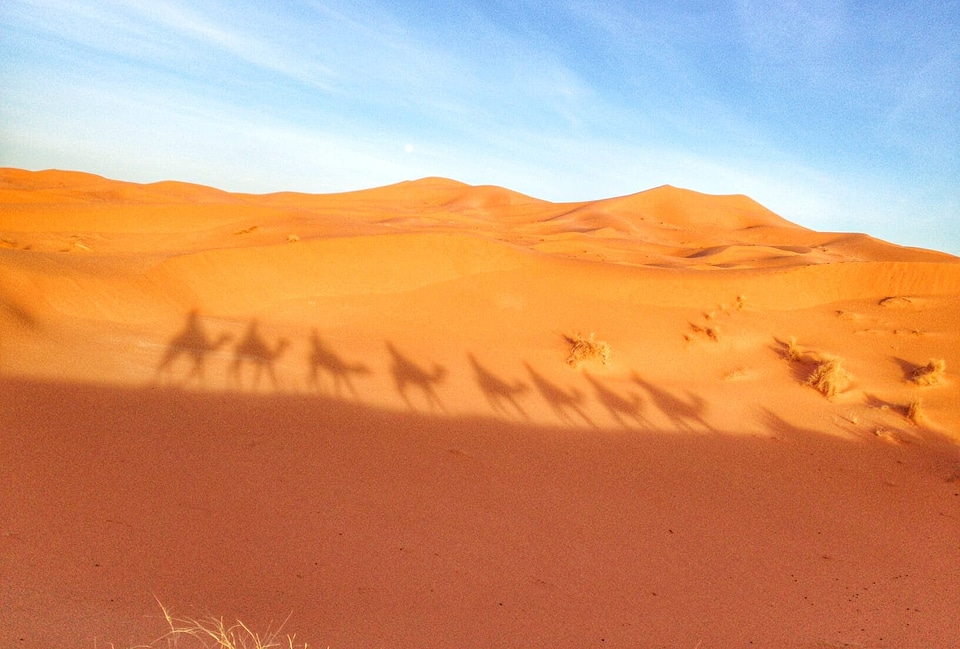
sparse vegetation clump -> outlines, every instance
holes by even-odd
[[[804,355],[802,350],[798,346],[796,337],[792,336],[789,339],[783,352],[783,357],[790,362],[798,362],[802,360]]]
[[[921,386],[933,386],[941,384],[945,378],[945,361],[942,359],[931,359],[926,366],[916,369],[912,374],[909,380],[916,385]]]
[[[280,629],[267,631],[263,636],[253,631],[242,622],[238,621],[232,625],[228,625],[220,618],[211,618],[199,619],[175,617],[166,609],[162,607],[165,619],[170,630],[161,638],[147,647],[151,648],[156,646],[204,649],[308,649],[307,643],[297,643],[294,635],[280,636]]]
[[[590,362],[598,361],[604,366],[608,364],[611,356],[611,349],[608,343],[596,340],[592,332],[588,339],[578,333],[574,336],[565,336],[566,341],[572,346],[568,357],[565,362],[573,368],[577,369],[585,363]]]
[[[918,399],[911,402],[906,408],[906,417],[915,425],[920,426],[925,417],[922,407],[922,399]]]
[[[816,369],[806,382],[827,398],[831,398],[848,388],[853,376],[843,368],[843,358],[831,355],[821,358]]]

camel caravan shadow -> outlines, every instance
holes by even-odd
[[[257,319],[249,322],[240,336],[225,330],[212,336],[196,309],[187,313],[183,327],[169,339],[158,363],[153,384],[186,389],[213,390],[207,379],[209,359],[220,358],[226,369],[224,388],[235,391],[261,392],[306,391],[328,399],[363,401],[357,384],[378,376],[367,363],[339,352],[335,344],[323,338],[317,328],[311,330],[303,358],[305,371],[298,381],[282,374],[291,367],[280,363],[294,344],[288,337],[265,335]],[[649,382],[633,372],[628,379],[603,379],[586,371],[574,371],[571,377],[582,385],[559,385],[525,361],[521,361],[526,378],[505,378],[495,373],[472,353],[465,354],[471,378],[494,417],[510,421],[530,421],[535,399],[545,403],[556,420],[567,426],[601,427],[592,410],[605,412],[607,423],[621,429],[652,429],[657,426],[647,415],[652,408],[683,432],[712,431],[706,419],[707,404],[692,392],[681,397]],[[407,410],[451,415],[442,395],[451,372],[439,363],[418,361],[387,340],[383,374]]]
[[[351,380],[351,376],[363,377],[372,374],[371,370],[364,364],[347,362],[320,338],[317,330],[313,328],[311,336],[311,351],[308,356],[309,371],[308,386],[322,394],[329,394],[326,390],[322,376],[326,376],[332,382],[333,396],[337,398],[341,398],[341,387],[346,387],[355,400],[359,400],[359,394]]]
[[[207,361],[209,357],[224,355],[220,350],[236,338],[231,332],[221,332],[216,338],[209,336],[198,312],[195,308],[188,313],[183,328],[169,340],[156,368],[154,379],[155,384],[188,388],[212,389],[207,382]],[[275,366],[290,344],[287,339],[281,338],[271,345],[260,332],[258,322],[254,320],[248,324],[245,332],[232,347],[232,358],[228,368],[228,386],[238,389],[250,388],[257,389],[265,375],[273,389],[279,389],[280,385]]]
[[[445,412],[446,410],[436,391],[435,386],[442,384],[446,377],[446,368],[437,364],[433,365],[428,371],[398,351],[391,343],[387,341],[386,345],[391,358],[390,369],[397,392],[409,408],[414,409],[414,405],[407,392],[408,387],[413,386],[421,395],[430,409],[436,407]]]
[[[224,333],[214,340],[208,336],[196,309],[188,313],[185,325],[168,343],[164,353],[157,367],[155,378],[158,382],[183,385],[197,384],[201,386],[205,386],[205,365],[207,357],[215,352],[232,338],[232,334]],[[185,374],[179,371],[178,366],[185,363],[189,366]]]
[[[573,415],[583,420],[589,426],[596,427],[596,425],[583,410],[584,396],[577,388],[566,389],[556,385],[549,381],[533,369],[528,363],[524,363],[536,390],[540,395],[550,406],[553,411],[562,422],[569,424],[575,424],[577,420]]]
[[[230,374],[236,387],[241,389],[247,385],[256,391],[264,374],[270,379],[273,390],[279,390],[280,386],[275,369],[275,364],[289,346],[289,340],[282,338],[278,339],[275,344],[271,346],[260,333],[258,327],[258,323],[255,319],[249,325],[243,337],[234,348],[234,354],[230,369]],[[243,370],[248,366],[252,368],[252,381],[244,383]]]
[[[474,377],[477,384],[491,408],[495,413],[509,418],[517,414],[524,419],[529,419],[529,416],[517,400],[529,392],[529,386],[520,381],[510,383],[494,374],[479,363],[472,353],[468,355],[468,359],[474,372]]]

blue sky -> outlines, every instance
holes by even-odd
[[[77,169],[140,183],[172,178],[238,191],[345,191],[434,175],[476,184],[496,184],[555,202],[604,198],[669,184],[711,193],[745,193],[797,223],[820,230],[865,232],[894,242],[960,253],[960,1],[718,0],[713,2],[429,0],[192,0],[3,0],[0,4],[0,166]]]

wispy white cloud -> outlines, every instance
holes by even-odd
[[[183,71],[194,69],[197,74],[220,65],[216,57],[226,55],[243,63],[325,90],[333,90],[332,72],[313,57],[300,55],[286,40],[293,32],[293,25],[277,21],[275,16],[259,10],[238,20],[235,14],[204,13],[189,6],[167,1],[147,2],[140,0],[11,0],[4,13],[8,19],[56,39],[133,61],[165,65]],[[260,37],[268,26],[273,40]]]

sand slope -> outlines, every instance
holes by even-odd
[[[129,646],[149,642],[164,631],[156,599],[184,614],[237,616],[256,626],[283,619],[310,646],[652,646],[915,647],[956,645],[960,554],[960,351],[960,260],[944,253],[899,247],[859,234],[819,233],[793,225],[745,196],[712,196],[668,186],[609,200],[557,205],[503,189],[432,178],[340,195],[241,195],[183,183],[131,184],[73,172],[0,170],[0,416],[2,422],[0,646]],[[821,359],[838,354],[852,379],[830,399],[806,384]],[[611,346],[609,363],[567,364],[573,338],[593,335]],[[944,361],[946,372],[933,386],[909,380],[932,358]]]

